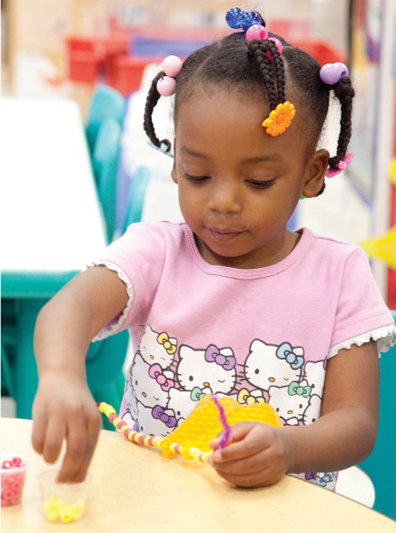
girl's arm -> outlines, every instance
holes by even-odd
[[[33,421],[32,444],[36,452],[41,453],[47,462],[55,462],[60,452],[63,439],[67,442],[66,454],[58,477],[59,481],[78,481],[84,479],[95,447],[101,425],[101,417],[86,384],[85,359],[90,342],[100,330],[122,311],[128,301],[125,285],[115,273],[101,266],[91,268],[75,277],[44,306],[38,315],[34,335],[34,348],[39,378],[38,390],[33,405]]]
[[[318,472],[335,471],[357,464],[369,455],[374,444],[377,430],[379,375],[378,354],[376,345],[373,341],[359,347],[354,344],[349,350],[342,350],[327,362],[325,386],[323,394],[322,415],[316,422],[306,426],[287,426],[283,428],[273,428],[264,424],[244,423],[233,425],[232,440],[235,444],[215,453],[210,462],[220,475],[236,485],[247,486],[270,485],[277,482],[285,473]]]

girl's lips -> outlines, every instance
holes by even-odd
[[[208,228],[214,240],[220,243],[228,243],[235,239],[244,232],[240,231],[233,231],[217,230],[209,228]]]

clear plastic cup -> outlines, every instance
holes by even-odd
[[[20,504],[22,500],[23,493],[23,489],[25,481],[28,464],[27,459],[19,454],[1,453],[1,507]]]
[[[68,523],[77,521],[81,519],[84,513],[88,489],[92,476],[88,473],[84,482],[70,483],[60,483],[55,481],[58,474],[58,470],[50,470],[40,473],[37,477],[40,487],[42,502],[42,507],[46,520],[55,523]]]

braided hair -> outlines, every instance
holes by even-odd
[[[274,42],[268,39],[246,41],[245,32],[235,32],[218,41],[197,50],[187,57],[180,72],[176,78],[176,89],[174,109],[175,118],[180,102],[192,95],[197,85],[208,87],[215,86],[229,90],[237,90],[256,95],[263,95],[268,102],[270,111],[274,110],[278,104],[286,102],[286,83],[298,93],[299,108],[305,115],[306,130],[315,149],[317,146],[329,108],[330,91],[333,90],[341,105],[340,129],[336,154],[328,160],[330,169],[337,170],[339,162],[344,159],[351,136],[352,101],[355,93],[348,76],[342,76],[335,85],[327,85],[321,80],[319,74],[321,66],[315,59],[300,49],[291,45],[279,36],[269,33],[269,37],[277,38],[283,46],[283,51],[281,56]],[[160,147],[163,142],[166,146],[168,152],[172,149],[169,139],[158,140],[152,120],[152,113],[160,97],[156,87],[158,80],[166,74],[161,72],[153,79],[146,101],[143,126],[150,140],[155,146]],[[325,183],[318,194],[323,192]]]

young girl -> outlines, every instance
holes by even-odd
[[[90,341],[128,328],[136,351],[127,378],[119,416],[144,434],[166,436],[182,422],[206,392],[234,398],[242,405],[267,401],[282,418],[285,427],[276,429],[260,423],[240,423],[232,427],[231,445],[214,453],[210,463],[219,475],[235,485],[251,487],[274,484],[289,472],[324,487],[334,488],[338,470],[358,463],[369,454],[375,442],[378,404],[378,350],[383,351],[396,341],[396,328],[373,280],[366,256],[358,247],[312,234],[307,228],[292,233],[285,227],[302,194],[308,201],[324,191],[326,179],[344,169],[351,155],[346,152],[351,133],[352,86],[344,64],[321,66],[307,54],[268,33],[259,14],[233,9],[226,14],[229,24],[238,31],[191,54],[183,63],[172,57],[164,60],[164,70],[152,82],[145,109],[144,126],[153,146],[175,156],[171,177],[178,187],[180,204],[185,222],[132,224],[124,236],[109,246],[93,264],[64,287],[40,312],[35,333],[35,349],[40,381],[33,408],[33,446],[49,463],[57,459],[63,438],[67,439],[67,451],[59,476],[60,481],[84,479],[98,438],[101,417],[85,383],[85,355]],[[175,89],[174,142],[158,139],[152,120],[153,109],[161,95],[170,95]],[[333,92],[341,104],[341,123],[336,156],[317,146]]]

